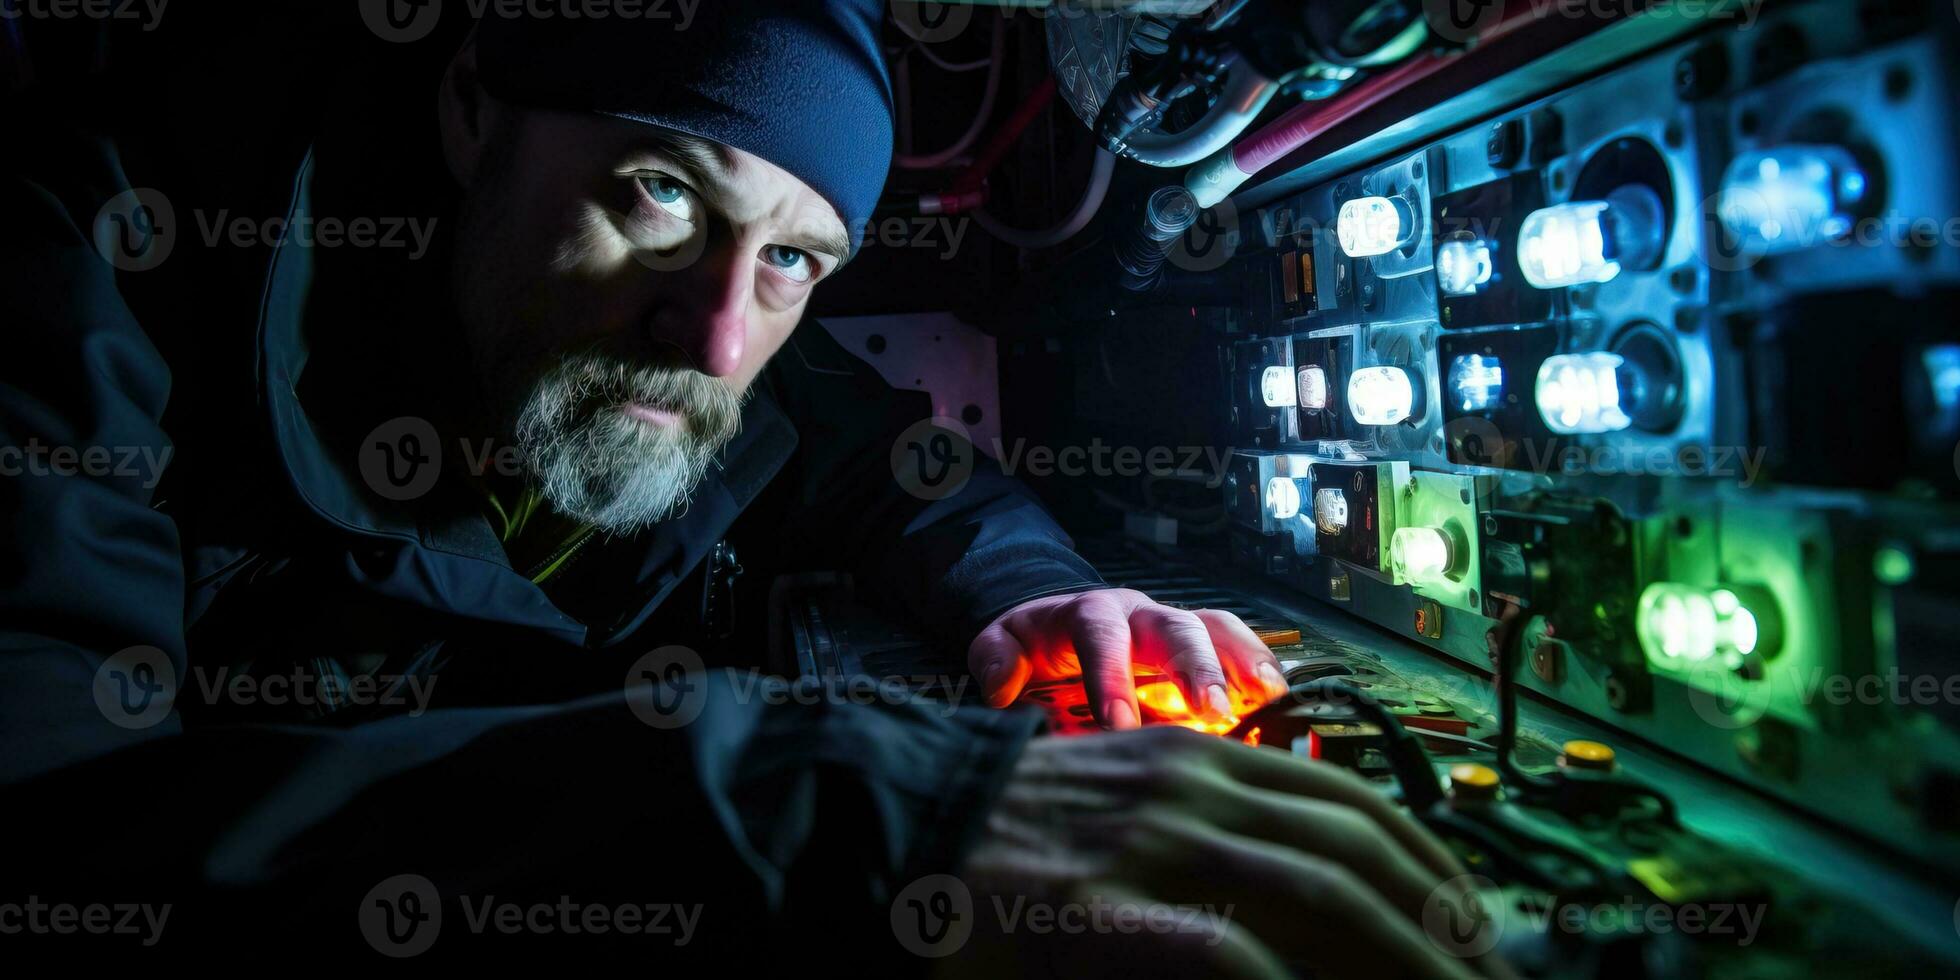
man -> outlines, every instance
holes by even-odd
[[[892,135],[875,0],[771,4],[705,4],[690,25],[487,15],[445,64],[430,113],[420,92],[350,93],[303,146],[267,137],[252,152],[293,169],[275,181],[237,160],[224,189],[315,235],[152,260],[168,197],[149,184],[186,173],[155,120],[91,119],[62,104],[29,113],[1,195],[16,349],[0,370],[0,434],[6,446],[112,450],[170,462],[154,475],[110,465],[28,467],[1,482],[9,584],[0,598],[0,739],[13,886],[40,902],[171,905],[162,945],[202,952],[268,943],[311,949],[475,949],[506,906],[534,941],[603,910],[654,903],[680,910],[659,954],[775,959],[834,953],[921,968],[920,950],[894,929],[919,883],[957,872],[975,943],[962,961],[1053,969],[1131,961],[1266,976],[1292,965],[1433,975],[1467,972],[1420,935],[1423,908],[1461,867],[1372,787],[1346,773],[1175,731],[1138,731],[1133,670],[1167,671],[1192,703],[1217,714],[1285,691],[1271,653],[1229,613],[1178,611],[1103,585],[1029,495],[990,469],[947,500],[922,502],[896,487],[886,461],[894,435],[923,414],[801,320],[812,290],[851,258],[883,182]],[[1081,675],[1108,736],[1029,740],[1038,720],[1020,712],[763,696],[747,673],[670,669],[740,663],[742,651],[701,622],[717,582],[716,545],[739,537],[752,576],[814,563],[847,568],[968,658],[991,704],[1004,708],[1030,681]],[[1202,904],[1226,913],[1173,932],[1030,930],[994,913],[1026,904]],[[374,216],[439,215],[428,254],[331,248],[326,232]],[[665,683],[621,697],[634,671]]]

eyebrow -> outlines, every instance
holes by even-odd
[[[704,194],[712,200],[725,200],[734,195],[734,186],[730,178],[732,157],[727,147],[714,141],[675,130],[662,130],[653,137],[655,147],[681,164]],[[847,231],[836,228],[799,229],[778,244],[828,255],[836,259],[840,268],[852,258],[851,241]]]

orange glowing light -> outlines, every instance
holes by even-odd
[[[1238,725],[1238,717],[1232,716],[1220,721],[1211,721],[1203,718],[1190,708],[1182,693],[1175,684],[1166,679],[1152,683],[1141,683],[1136,687],[1138,702],[1141,708],[1143,724],[1173,724],[1216,735],[1226,734]]]
[[[1260,745],[1260,738],[1263,728],[1255,726],[1247,734],[1244,738],[1244,743],[1250,746],[1256,747]]]

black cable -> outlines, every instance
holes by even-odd
[[[1417,736],[1411,734],[1394,714],[1369,695],[1336,677],[1324,677],[1291,687],[1289,694],[1294,699],[1316,698],[1333,703],[1348,702],[1360,714],[1381,729],[1384,751],[1402,789],[1405,804],[1420,813],[1427,810],[1444,799],[1444,792],[1435,770]]]

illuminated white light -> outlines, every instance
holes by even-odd
[[[1323,368],[1317,365],[1309,365],[1299,369],[1297,377],[1297,403],[1300,408],[1310,410],[1321,410],[1326,408],[1328,397],[1326,373]]]
[[[1599,433],[1617,431],[1627,427],[1632,421],[1621,407],[1618,371],[1624,361],[1619,355],[1606,352],[1556,355],[1547,359],[1540,368],[1536,380],[1536,400],[1541,416],[1552,431],[1561,434]]]
[[[1343,203],[1337,215],[1337,235],[1341,248],[1348,256],[1360,258],[1384,254],[1401,246],[1411,231],[1412,217],[1408,204],[1403,199],[1374,196],[1354,199]]]
[[[1791,145],[1741,154],[1726,169],[1717,211],[1722,221],[1745,250],[1774,255],[1797,250],[1846,234],[1852,228],[1852,211],[1864,200],[1868,181],[1854,158],[1841,147],[1822,145]]]
[[[1489,246],[1484,241],[1473,239],[1452,239],[1439,244],[1436,262],[1439,286],[1445,295],[1457,296],[1474,294],[1481,285],[1489,282],[1492,274],[1492,260]]]
[[[1675,582],[1656,582],[1644,589],[1636,611],[1636,632],[1649,659],[1664,666],[1683,661],[1693,664],[1718,658],[1732,668],[1761,646],[1764,656],[1774,655],[1774,636],[1779,622],[1773,601],[1760,593],[1757,598],[1762,615],[1767,617],[1771,635],[1766,639],[1764,621],[1730,588],[1706,589]]]
[[[1264,369],[1261,379],[1262,398],[1266,406],[1276,408],[1293,407],[1296,403],[1296,390],[1291,369],[1285,366],[1271,366]]]
[[[1960,345],[1943,344],[1927,347],[1922,354],[1922,360],[1932,391],[1935,406],[1942,412],[1951,412],[1960,406]]]
[[[1454,555],[1451,537],[1440,529],[1433,527],[1405,527],[1395,531],[1390,543],[1390,558],[1391,568],[1398,582],[1431,583],[1447,578],[1452,568]]]
[[[1415,391],[1409,373],[1400,367],[1376,366],[1357,370],[1350,377],[1346,396],[1354,417],[1360,424],[1378,426],[1398,424],[1409,418],[1414,411]]]
[[[1301,499],[1298,484],[1290,477],[1275,477],[1268,480],[1265,496],[1265,504],[1273,519],[1284,520],[1297,516],[1300,512]]]
[[[1321,532],[1330,535],[1338,535],[1345,529],[1348,519],[1348,506],[1343,492],[1337,488],[1322,488],[1315,491],[1314,502],[1315,524]]]
[[[1608,237],[1605,218],[1610,205],[1604,201],[1584,201],[1561,204],[1531,212],[1519,228],[1518,261],[1523,277],[1534,287],[1547,289],[1612,280],[1621,270],[1620,262],[1608,257]]]
[[[1503,370],[1498,358],[1476,354],[1466,354],[1455,357],[1452,361],[1448,377],[1450,385],[1461,411],[1478,412],[1487,410],[1495,405],[1503,390]]]

